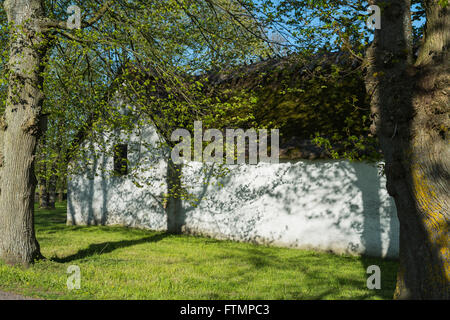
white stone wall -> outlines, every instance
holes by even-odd
[[[328,250],[339,253],[365,254],[384,257],[398,257],[399,224],[396,215],[395,205],[385,189],[385,178],[380,175],[375,164],[318,160],[281,163],[277,164],[239,165],[225,166],[230,172],[220,179],[213,172],[217,165],[192,162],[183,167],[183,185],[191,196],[189,201],[183,201],[185,220],[185,230],[192,233],[208,235],[217,238],[321,250]],[[68,224],[96,224],[119,225],[160,230],[167,228],[163,197],[166,192],[166,161],[162,149],[155,147],[150,150],[142,148],[141,139],[157,142],[157,136],[150,129],[138,137],[134,135],[130,141],[130,149],[134,150],[129,156],[132,163],[136,157],[149,156],[144,172],[139,173],[137,179],[144,188],[137,187],[129,177],[111,177],[101,174],[93,179],[88,179],[86,172],[71,177],[68,187]],[[113,159],[105,158],[96,161],[95,168],[112,166]]]

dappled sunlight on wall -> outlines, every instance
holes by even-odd
[[[309,248],[344,253],[365,254],[373,256],[394,257],[398,255],[399,226],[394,205],[385,188],[385,178],[380,175],[376,164],[335,160],[297,161],[276,164],[260,163],[256,165],[218,165],[190,162],[182,166],[182,186],[189,197],[181,202],[179,215],[182,219],[180,229],[186,232],[227,239],[301,248]],[[86,166],[86,171],[71,176],[68,187],[68,224],[88,224],[122,225],[164,231],[167,227],[166,197],[167,189],[167,152],[161,148],[156,147],[158,138],[150,128],[138,137],[134,135],[130,141],[130,162],[136,161],[135,157],[148,157],[142,164],[147,169],[138,175],[138,185],[128,176],[117,177],[99,173],[95,178],[92,172],[113,165],[113,158],[101,157],[91,166]],[[154,142],[153,147],[142,148],[141,139]]]

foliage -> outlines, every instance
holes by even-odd
[[[44,73],[46,98],[43,112],[48,116],[48,129],[38,149],[37,175],[45,181],[57,176],[59,185],[64,185],[68,162],[76,158],[91,157],[91,162],[102,153],[113,154],[113,147],[104,143],[106,132],[113,132],[107,139],[120,142],[135,129],[151,123],[156,124],[167,144],[169,134],[175,128],[183,127],[192,130],[193,121],[201,119],[205,128],[248,127],[280,128],[284,142],[293,136],[309,139],[327,149],[332,157],[374,161],[380,157],[375,139],[368,136],[369,112],[362,79],[364,69],[326,60],[309,67],[308,59],[314,60],[325,52],[349,52],[349,61],[361,59],[372,35],[365,26],[367,2],[361,1],[284,0],[280,1],[221,0],[207,1],[186,0],[150,1],[137,0],[126,1],[115,1],[98,24],[74,31],[54,29],[50,37],[52,44]],[[4,11],[0,10],[2,54],[0,58],[0,112],[4,108],[7,79],[7,53],[8,28]],[[49,18],[65,21],[67,17],[66,9],[72,1],[43,1]],[[92,16],[99,8],[97,1],[75,1],[86,17]],[[418,21],[425,16],[420,1],[414,1],[413,20]],[[95,152],[80,142],[89,141],[102,147]],[[415,24],[415,42],[420,40],[422,29]],[[213,79],[219,73],[229,80],[219,83]],[[124,114],[123,103],[133,108]],[[120,97],[114,95],[120,86]],[[282,52],[288,56],[276,58]]]
[[[112,139],[118,142],[133,130],[151,121],[156,122],[165,136],[169,129],[190,123],[192,118],[206,108],[208,102],[194,77],[196,73],[241,63],[256,56],[265,57],[268,49],[253,18],[245,13],[241,5],[234,1],[220,1],[212,2],[183,0],[157,1],[135,1],[114,1],[99,23],[77,30],[54,29],[47,37],[51,44],[51,49],[45,62],[44,85],[45,100],[42,112],[47,119],[48,128],[38,148],[36,170],[39,180],[48,180],[55,176],[59,177],[59,184],[64,185],[69,161],[88,156],[92,162],[101,153],[113,154]],[[84,17],[89,18],[99,9],[97,1],[43,1],[48,18],[63,21],[67,19],[66,9],[71,3],[80,7]],[[4,71],[0,80],[0,99],[4,107],[8,73],[4,68],[8,53],[6,48],[0,61],[0,68]],[[161,86],[167,95],[162,99],[151,93],[152,87],[149,81],[149,75]],[[2,36],[0,40],[6,47],[8,30],[4,11],[0,9]],[[123,102],[134,105],[133,112],[123,113]],[[86,150],[90,144],[81,144],[88,141],[101,146],[99,150]],[[144,80],[128,77],[136,70],[143,74]],[[121,86],[120,96],[115,95]]]
[[[344,158],[375,161],[381,157],[375,139],[369,136],[370,115],[361,66],[358,60],[353,59],[347,53],[324,53],[309,55],[298,54],[258,63],[236,70],[227,77],[222,74],[220,83],[212,77],[213,93],[221,97],[220,104],[229,101],[241,100],[239,106],[222,114],[220,118],[224,128],[238,122],[242,127],[279,128],[284,144],[294,137],[305,139],[312,139],[318,144],[326,148],[334,158]]]

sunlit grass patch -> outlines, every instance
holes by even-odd
[[[59,204],[54,211],[36,210],[36,229],[42,252],[48,260],[38,262],[28,269],[14,268],[0,263],[0,289],[34,297],[57,299],[389,299],[393,296],[397,266],[397,261],[374,258],[337,255],[312,251],[263,246],[184,235],[176,236],[158,232],[116,227],[87,226],[65,226],[66,204]],[[370,290],[366,288],[367,267],[374,264],[381,267],[382,290]],[[78,265],[81,271],[81,290],[67,290],[67,268],[71,265]]]

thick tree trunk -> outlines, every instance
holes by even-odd
[[[440,7],[438,0],[426,1],[427,24],[426,33],[419,58],[414,64],[412,48],[412,36],[409,0],[372,1],[382,8],[381,30],[376,31],[374,40],[367,53],[368,65],[366,82],[368,91],[372,98],[371,104],[374,120],[373,131],[378,135],[386,163],[387,188],[390,195],[394,197],[400,223],[400,261],[395,298],[402,299],[450,299],[449,209],[450,203],[449,193],[450,185],[449,113],[450,59],[448,51],[450,36],[449,9]]]
[[[9,49],[9,84],[5,115],[5,122],[3,134],[3,163],[0,190],[0,259],[10,264],[17,264],[28,265],[41,256],[39,246],[35,237],[34,222],[34,199],[36,180],[34,173],[34,163],[35,151],[38,137],[41,132],[41,111],[43,99],[42,89],[43,81],[41,74],[47,43],[40,32],[37,20],[43,17],[43,8],[40,0],[4,0],[4,7],[11,27]]]

